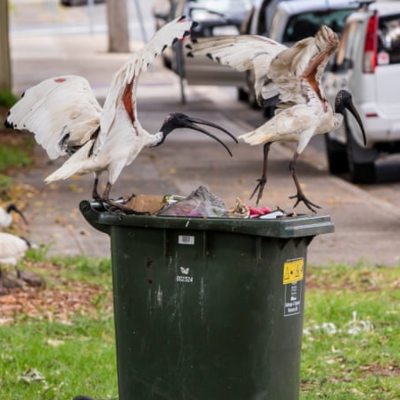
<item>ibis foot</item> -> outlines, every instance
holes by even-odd
[[[298,190],[297,194],[289,197],[291,199],[296,199],[296,204],[292,207],[295,208],[301,203],[299,202],[303,202],[308,209],[314,213],[318,212],[315,209],[315,208],[320,209],[322,208],[318,205],[310,201],[304,194],[302,190]]]
[[[258,193],[257,196],[256,204],[258,205],[263,195],[263,193],[267,180],[265,177],[262,177],[256,181],[258,182],[255,188],[250,197],[250,201],[254,197],[256,193]]]
[[[136,197],[136,194],[132,193],[129,197],[125,199],[126,198],[122,197],[119,199],[118,200],[120,203],[121,204],[125,205],[129,203],[132,199]]]

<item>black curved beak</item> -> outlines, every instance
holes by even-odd
[[[212,127],[223,132],[233,139],[234,143],[238,143],[238,141],[235,136],[228,131],[224,128],[216,124],[202,119],[189,117],[188,119],[188,123],[189,122],[196,124],[208,126]]]
[[[8,214],[9,213],[14,212],[18,214],[22,219],[27,226],[28,224],[28,222],[21,210],[17,208],[15,204],[12,203],[8,205],[6,210]]]
[[[222,145],[224,147],[231,157],[233,156],[231,151],[227,145],[217,137],[206,130],[194,124],[188,122],[186,126],[184,126],[188,128],[202,133],[212,138]]]
[[[346,104],[345,106],[354,117],[360,127],[362,133],[364,144],[365,147],[367,145],[367,141],[364,127],[360,116],[352,100],[350,99]]]

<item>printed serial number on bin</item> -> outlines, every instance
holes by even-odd
[[[304,278],[304,260],[305,259],[301,258],[299,259],[287,261],[284,265],[283,280],[283,284],[285,285],[303,280]]]
[[[195,243],[195,238],[194,236],[180,235],[178,237],[178,243],[184,245],[194,245]]]

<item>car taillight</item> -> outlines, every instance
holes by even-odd
[[[377,56],[378,38],[377,36],[378,32],[378,28],[379,18],[376,12],[370,18],[368,22],[367,32],[366,35],[364,49],[364,62],[363,69],[364,73],[374,73],[376,68],[377,62]]]

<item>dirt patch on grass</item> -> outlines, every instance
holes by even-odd
[[[375,364],[371,364],[373,365],[361,366],[360,369],[364,377],[368,375],[380,376],[391,377],[400,377],[400,366],[396,365],[383,366]]]
[[[21,289],[12,289],[9,293],[0,297],[0,325],[11,324],[23,318],[27,318],[44,319],[69,324],[73,316],[77,315],[88,315],[94,317],[98,316],[99,303],[106,302],[106,312],[112,313],[111,294],[104,291],[103,289],[91,284],[74,281],[64,284],[58,288],[47,288],[43,289],[28,287]],[[102,306],[102,313],[104,313],[104,307]]]

